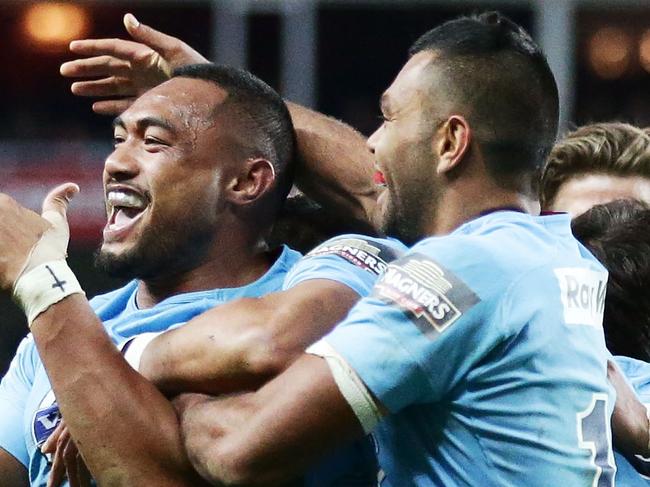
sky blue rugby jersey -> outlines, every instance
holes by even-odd
[[[408,248],[397,240],[350,234],[335,237],[316,247],[299,261],[288,273],[283,288],[288,289],[311,279],[327,279],[336,281],[346,285],[363,297],[368,296],[378,278],[390,262],[400,257]],[[340,449],[326,457],[322,462],[306,474],[305,483],[308,487],[326,486],[359,487],[376,484],[377,473],[378,469],[374,443],[369,439],[364,439]]]
[[[398,240],[365,236],[353,234],[348,234],[335,237],[316,247],[302,258],[287,274],[283,288],[287,289],[293,287],[302,282],[312,279],[329,279],[343,283],[355,291],[362,297],[369,295],[378,277],[386,268],[388,264],[397,258],[401,257],[408,248]]]
[[[28,335],[21,343],[7,373],[0,384],[0,446],[11,454],[28,468],[31,485],[40,487],[45,486],[51,466],[38,447],[52,432],[60,420],[58,409],[44,368],[40,360],[32,336]],[[161,331],[183,324],[195,316],[218,305],[238,298],[257,297],[280,290],[287,272],[301,257],[299,253],[285,247],[275,263],[261,278],[246,286],[189,293],[173,296],[148,309],[138,309],[135,302],[137,283],[133,281],[120,289],[94,298],[90,303],[111,337],[117,344],[141,333]]]
[[[621,454],[616,451],[614,452],[617,467],[616,482],[616,487],[637,487],[646,486],[650,487],[650,461],[639,457],[626,458]],[[622,356],[615,356],[614,359],[627,379],[629,383],[633,388],[641,402],[650,408],[650,364],[640,360]]]
[[[606,271],[571,235],[568,215],[536,217],[510,211],[496,211],[465,224],[448,236],[425,239],[389,266],[377,282],[371,296],[362,300],[324,340],[343,356],[390,413],[375,429],[380,464],[385,474],[382,485],[463,486],[590,486],[611,486],[614,471],[609,422],[615,396],[606,379],[606,352],[602,328]]]

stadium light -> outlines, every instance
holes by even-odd
[[[46,2],[34,4],[26,9],[23,19],[23,27],[25,35],[38,47],[47,50],[60,50],[65,49],[71,40],[85,37],[90,29],[90,16],[84,8],[70,3],[58,2]]]
[[[600,77],[606,79],[614,79],[619,78],[625,74],[629,68],[632,57],[633,41],[630,35],[623,29],[616,27],[603,27],[595,32],[588,41],[588,57],[592,70]]]

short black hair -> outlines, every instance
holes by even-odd
[[[295,133],[288,109],[280,95],[271,87],[248,71],[230,66],[208,63],[183,66],[173,71],[173,77],[181,77],[199,79],[212,82],[227,92],[227,98],[215,108],[217,113],[225,109],[233,109],[237,119],[232,121],[244,135],[243,139],[250,157],[263,157],[273,164],[276,175],[276,199],[278,211],[292,186],[296,145]]]
[[[527,175],[532,185],[553,145],[558,130],[559,104],[557,85],[543,52],[524,29],[498,12],[487,12],[481,14],[461,17],[451,20],[427,32],[418,39],[408,52],[412,56],[427,49],[441,54],[433,63],[445,67],[448,94],[465,113],[484,154],[488,169],[496,182],[510,189],[518,189],[521,184],[520,178]]]
[[[607,347],[613,354],[631,357],[648,362],[650,358],[650,300],[648,294],[650,287],[650,206],[638,200],[617,200],[603,205],[598,205],[574,219],[572,223],[573,233],[609,271],[603,323]]]

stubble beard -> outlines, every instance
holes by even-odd
[[[158,280],[167,277],[177,276],[195,268],[203,261],[214,238],[214,222],[209,222],[202,218],[188,219],[187,226],[179,225],[172,228],[166,224],[151,225],[144,231],[139,240],[132,248],[118,255],[100,248],[95,255],[95,265],[98,269],[111,277],[123,279]]]

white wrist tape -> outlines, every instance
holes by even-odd
[[[67,264],[65,260],[55,260],[38,265],[22,275],[15,283],[13,291],[13,299],[25,312],[30,328],[35,318],[52,306],[68,296],[75,293],[85,294],[78,282],[76,277]]]
[[[122,349],[125,360],[129,363],[134,370],[139,371],[141,359],[145,349],[149,343],[163,332],[147,332],[149,333],[144,333],[135,337],[126,343]]]
[[[352,369],[342,356],[324,340],[321,340],[307,348],[306,353],[319,356],[325,359],[331,371],[337,385],[341,393],[349,404],[357,417],[365,433],[369,434],[381,419],[382,415],[380,407],[373,398],[371,394],[356,372]]]

